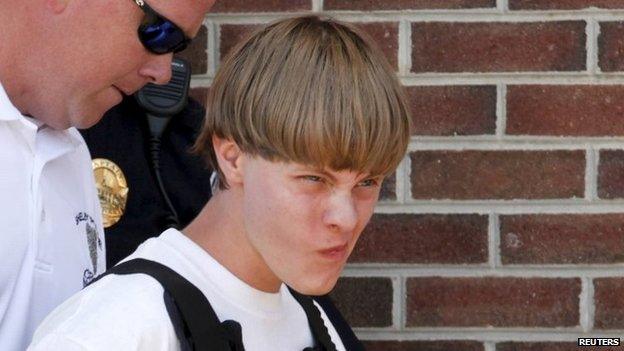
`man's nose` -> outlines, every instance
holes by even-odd
[[[349,232],[354,230],[358,220],[356,205],[351,194],[339,193],[334,193],[331,197],[328,205],[324,213],[323,218],[324,223],[329,227],[340,232]]]
[[[151,55],[150,59],[143,65],[139,71],[139,75],[146,77],[150,83],[158,84],[162,85],[168,83],[171,78],[172,74],[171,69],[171,64],[173,56],[171,52],[170,54],[156,55]]]

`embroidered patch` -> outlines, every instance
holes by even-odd
[[[87,241],[89,254],[92,263],[93,271],[90,271],[90,278],[91,280],[95,272],[97,272],[98,250],[102,250],[102,243],[99,237],[95,220],[88,214],[84,212],[81,212],[75,217],[76,225],[78,225],[82,222],[85,222],[85,233]],[[87,278],[87,272],[90,269],[86,269],[83,278],[83,283],[85,282],[85,278]]]

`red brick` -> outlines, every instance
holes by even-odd
[[[439,341],[362,341],[367,351],[437,351],[484,351],[484,347],[482,343],[475,341],[470,341],[443,340]]]
[[[418,151],[410,154],[412,162],[411,169],[412,193],[414,199],[456,199],[460,200],[477,199],[550,199],[582,197],[584,192],[585,155],[583,151]]]
[[[256,0],[252,1],[248,0],[225,0],[221,1],[217,1],[210,12],[219,13],[244,12],[279,12],[286,11],[290,12],[297,11],[304,11],[312,9],[312,0]]]
[[[621,34],[624,30],[624,22],[604,22],[600,24],[600,34],[598,38],[599,62],[599,66],[601,70],[606,72],[611,71],[624,71],[624,39]]]
[[[490,8],[496,6],[496,0],[325,0],[324,5],[324,10],[360,10],[364,11],[379,10],[398,10],[421,9],[457,9],[480,8]]]
[[[577,351],[581,350],[594,351],[609,351],[624,350],[623,346],[618,347],[612,346],[607,348],[603,347],[579,347],[576,342],[505,342],[496,344],[496,351]],[[578,334],[579,338],[585,336]]]
[[[507,264],[585,264],[618,263],[624,262],[624,214],[589,214],[571,215],[531,215],[501,216],[501,247],[502,263]]]
[[[387,278],[360,278],[342,277],[338,282],[331,294],[332,299],[351,327],[387,327],[392,325],[392,317],[393,289],[391,280]]]
[[[580,9],[593,7],[598,8],[606,8],[610,9],[617,8],[624,8],[624,3],[620,0],[509,0],[509,8],[512,10],[551,10],[555,9],[559,10]]]
[[[392,67],[398,68],[398,23],[394,22],[371,22],[369,23],[353,23],[358,27],[367,33],[385,55]],[[226,24],[221,26],[220,43],[220,53],[222,58],[240,41],[247,37],[251,32],[262,27],[260,24],[250,24],[242,25]]]
[[[398,69],[398,22],[372,22],[370,23],[356,23],[355,25],[357,26],[367,33],[385,55],[390,65],[396,69]]]
[[[624,123],[622,123],[622,114],[624,110],[624,86],[612,85],[521,85],[508,87],[507,98],[507,133],[514,135],[543,135],[566,136],[601,136],[624,135]]]
[[[202,88],[191,88],[189,92],[189,96],[194,99],[201,103],[204,107],[205,108],[206,107],[207,99],[209,88],[205,88],[201,87]]]
[[[200,30],[189,46],[183,51],[175,55],[190,62],[192,74],[206,74],[207,72],[208,61],[207,52],[207,29],[205,26],[201,26]]]
[[[359,240],[350,258],[350,262],[409,263],[470,264],[483,263],[488,261],[488,216],[476,215],[375,214]]]
[[[601,150],[599,158],[598,177],[598,197],[605,199],[611,199],[624,198],[624,150]]]
[[[382,184],[382,189],[381,187],[379,199],[384,200],[392,201],[397,199],[396,194],[396,173],[392,173],[392,174],[385,178]]]
[[[417,135],[447,136],[452,135],[473,135],[494,134],[496,127],[496,86],[414,86],[406,88],[410,101],[413,123],[413,133]]]
[[[460,23],[438,22],[412,24],[412,72],[473,72],[548,71],[584,71],[586,58],[585,47],[585,21],[566,21],[564,22],[518,23]]]
[[[263,26],[259,24],[249,24],[241,25],[229,24],[225,24],[220,27],[220,50],[219,50],[221,58],[225,57],[234,46],[245,38],[251,33],[256,30]]]
[[[599,278],[594,280],[594,295],[595,307],[594,326],[598,329],[624,329],[624,278]]]
[[[521,278],[454,278],[427,277],[423,278],[410,278],[407,282],[407,327],[447,327],[456,326],[467,327],[471,326],[516,327],[570,327],[579,325],[579,294],[581,290],[581,279]]]

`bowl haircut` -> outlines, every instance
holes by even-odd
[[[218,173],[220,189],[226,189],[228,184],[218,165],[212,142],[212,136],[235,141],[242,152],[272,161],[294,162],[337,171],[349,170],[373,176],[385,176],[393,171],[404,156],[409,139],[410,116],[403,90],[386,58],[367,36],[349,24],[316,16],[304,16],[275,22],[257,31],[233,48],[220,66],[210,90],[205,123],[194,148]]]

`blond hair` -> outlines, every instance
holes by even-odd
[[[228,184],[218,165],[212,144],[212,136],[235,141],[243,152],[269,160],[301,163],[334,170],[351,170],[373,175],[386,175],[393,171],[403,157],[408,143],[410,118],[403,91],[386,59],[367,37],[351,25],[315,16],[306,16],[278,21],[254,33],[232,50],[219,68],[209,94],[206,120],[202,131],[194,147],[218,173],[221,189],[227,188]]]

